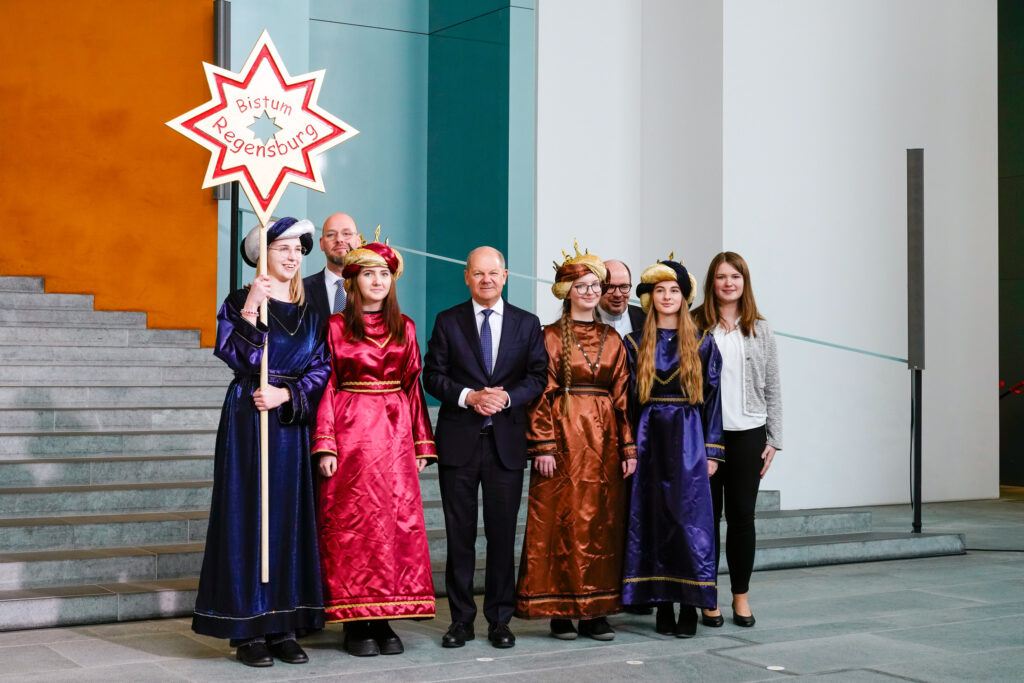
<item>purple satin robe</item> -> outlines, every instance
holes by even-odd
[[[723,460],[721,404],[719,390],[721,356],[711,334],[702,334],[698,351],[702,362],[704,395],[702,403],[688,403],[679,384],[677,343],[674,330],[659,330],[655,358],[656,377],[649,402],[634,406],[635,429],[638,457],[636,472],[630,481],[630,497],[623,579],[623,603],[632,606],[668,601],[713,609],[717,603],[713,510],[707,467],[708,458]],[[641,332],[633,332],[625,338],[631,377],[631,395],[636,398],[636,368]]]

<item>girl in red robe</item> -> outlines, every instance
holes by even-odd
[[[435,596],[417,472],[437,458],[420,378],[422,364],[413,321],[399,311],[394,284],[402,271],[402,259],[398,252],[376,241],[349,252],[343,260],[347,308],[329,319],[327,341],[333,368],[319,408],[313,443],[314,456],[319,455],[318,523],[326,621],[345,622],[344,648],[352,655],[400,654],[405,648],[386,620],[404,618],[432,618],[435,614]]]

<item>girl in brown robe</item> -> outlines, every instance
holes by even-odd
[[[536,472],[531,477],[527,524],[517,588],[516,617],[551,619],[551,635],[559,639],[575,639],[579,633],[601,641],[615,638],[606,616],[620,611],[626,506],[624,481],[635,469],[636,450],[627,417],[628,366],[624,346],[614,329],[596,320],[595,310],[607,278],[604,264],[596,256],[577,252],[557,268],[553,294],[564,301],[562,317],[543,331],[549,359],[546,391],[531,405],[527,439]],[[578,633],[571,620],[580,619]]]

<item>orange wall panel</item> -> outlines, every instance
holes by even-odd
[[[4,102],[3,136],[0,142],[0,206],[2,210],[0,275],[44,276],[48,291],[95,294],[96,309],[147,311],[149,327],[201,329],[204,346],[212,345],[215,331],[217,254],[217,207],[210,190],[199,189],[210,153],[169,129],[164,123],[210,98],[201,63],[213,59],[213,3],[209,0],[162,0],[158,2],[4,0],[2,10],[6,39],[0,42],[0,101]]]

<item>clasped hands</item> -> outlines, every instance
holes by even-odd
[[[466,405],[472,408],[478,413],[485,416],[490,417],[504,409],[509,404],[509,397],[502,387],[486,387],[475,391],[471,390],[466,396]]]

